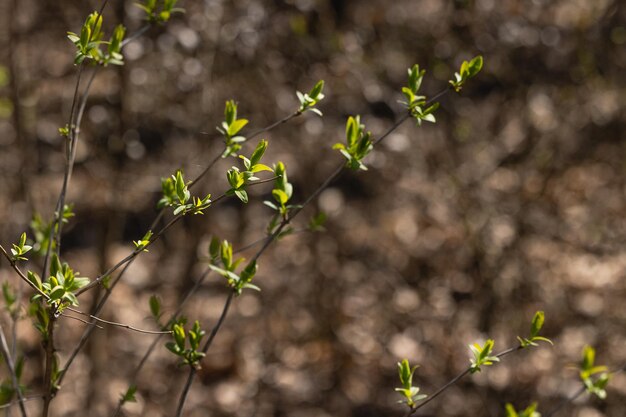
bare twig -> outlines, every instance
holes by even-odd
[[[91,314],[85,313],[79,310],[69,307],[66,310],[88,317],[95,321],[109,325],[123,328],[134,331],[139,333],[150,334],[171,334],[173,331],[157,331],[141,329],[133,326],[122,323],[107,320],[103,319]],[[66,317],[75,318],[75,317],[64,315]],[[87,324],[91,324],[90,322],[86,322]]]

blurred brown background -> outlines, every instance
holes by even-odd
[[[309,113],[265,135],[271,144],[265,161],[285,161],[299,202],[316,188],[342,158],[329,147],[342,138],[346,116],[358,113],[375,136],[385,131],[402,111],[399,90],[406,81],[406,68],[416,62],[428,70],[422,90],[429,96],[442,89],[462,60],[482,53],[486,67],[460,94],[442,97],[437,124],[418,127],[407,121],[368,158],[369,172],[343,174],[298,220],[297,229],[318,209],[328,213],[327,233],[288,236],[263,257],[256,281],[262,293],[248,292],[238,298],[204,365],[188,399],[186,416],[400,416],[396,362],[405,357],[420,366],[413,381],[428,395],[468,365],[468,344],[494,337],[497,351],[516,345],[516,335],[526,335],[533,311],[546,310],[545,334],[556,343],[510,356],[487,371],[465,379],[424,409],[424,416],[503,416],[505,401],[521,408],[536,400],[544,413],[578,389],[576,365],[585,344],[596,346],[598,362],[616,368],[626,363],[626,203],[625,199],[626,3],[619,0],[359,0],[209,0],[178,2],[187,10],[163,27],[155,27],[125,49],[126,65],[99,71],[86,111],[69,197],[77,215],[64,230],[63,258],[84,275],[94,277],[129,253],[155,216],[161,178],[182,167],[192,179],[223,146],[214,127],[221,122],[225,99],[237,100],[241,117],[251,119],[247,134],[297,109],[296,90],[307,91],[319,78],[326,81],[323,119]],[[78,31],[87,14],[100,7],[98,1],[0,1],[0,242],[6,247],[27,229],[33,212],[51,216],[64,169],[63,143],[56,130],[67,122],[76,72],[66,31]],[[242,246],[263,236],[270,211],[262,203],[272,186],[255,187],[250,205],[230,200],[177,224],[150,252],[138,258],[101,316],[150,329],[148,298],[157,293],[170,313],[206,266],[207,243],[213,233]],[[115,328],[98,330],[74,365],[52,407],[55,416],[109,416],[152,337]],[[139,377],[138,402],[125,407],[126,416],[171,416],[187,373],[162,346]],[[626,376],[615,375],[604,403],[584,396],[559,416],[626,416]],[[184,311],[210,329],[219,314],[226,292],[223,279],[212,276]],[[42,351],[29,320],[19,323],[19,347],[26,355],[25,383],[40,393]],[[132,32],[142,26],[141,14],[131,1],[111,0],[104,14],[107,33],[120,21]],[[61,320],[57,341],[62,364],[85,326],[77,321]],[[234,162],[226,159],[199,188],[216,196],[228,188],[224,173]],[[4,260],[0,261],[0,280],[17,284],[17,278]],[[92,294],[81,298],[81,308],[87,310]]]

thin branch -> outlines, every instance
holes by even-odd
[[[572,403],[584,393],[587,391],[587,387],[583,384],[579,389],[570,396],[565,398],[558,404],[543,416],[545,417],[551,417],[556,414],[566,406],[571,403]],[[613,371],[610,371],[611,374],[614,374],[626,371],[626,363],[624,365],[618,368]]]
[[[556,406],[548,412],[546,413],[544,417],[551,417],[557,413],[566,406],[574,401],[579,397],[586,392],[586,388],[584,385],[572,395],[564,399]]]
[[[146,32],[149,30],[152,25],[148,23],[135,32],[124,39],[121,44],[121,48],[124,48],[126,45],[135,40],[141,36]]]
[[[303,114],[302,112],[297,111],[280,120],[271,124],[264,128],[262,128],[249,135],[246,140],[250,140],[256,137],[261,134],[269,131],[280,125],[284,124],[290,120]]]
[[[454,385],[461,379],[470,373],[472,368],[469,367],[453,378],[428,397],[422,402],[418,405],[411,408],[405,415],[405,417],[408,417],[412,415],[427,404],[435,399],[452,386]],[[523,347],[518,345],[518,346],[510,348],[494,356],[499,358],[503,357],[514,352],[524,349]]]
[[[34,394],[29,396],[23,397],[23,402],[26,402],[38,399],[43,399],[45,396],[42,394]],[[20,400],[18,399],[7,403],[0,405],[0,409],[4,409],[9,408],[16,404],[20,402]]]
[[[136,257],[162,236],[170,227],[183,218],[185,214],[180,214],[169,221],[163,228],[153,235],[149,242],[142,248],[133,250],[130,254],[85,286],[75,292],[76,296],[77,296],[100,284],[105,279],[122,266]]]
[[[206,353],[210,347],[215,337],[226,317],[233,298],[235,294],[232,290],[228,296],[225,303],[218,321],[213,328],[209,337],[202,349],[202,353]],[[190,369],[188,377],[178,402],[178,406],[176,412],[176,417],[181,417],[186,399],[197,371],[195,367],[190,367]]]
[[[16,373],[14,362],[9,350],[5,335],[2,327],[0,324],[0,349],[9,370],[10,375],[13,388],[17,395],[19,402],[20,410],[22,417],[27,417],[27,413],[24,404],[24,399],[23,394],[20,388],[18,379]]]
[[[72,316],[62,313],[61,316],[70,319],[75,320],[87,325],[92,325],[92,323],[88,321],[81,318]],[[103,327],[96,324],[93,325],[99,329],[104,329]]]
[[[153,235],[146,245],[140,249],[136,249],[102,274],[85,286],[75,292],[76,297],[98,285],[108,276],[143,252],[156,241],[174,224],[189,213],[180,213],[169,221],[163,228]],[[256,181],[247,185],[250,186],[254,186],[273,181],[278,177],[272,177],[272,178]],[[227,192],[222,194],[213,200],[211,200],[211,205],[213,205],[225,198],[231,196]]]
[[[48,295],[46,294],[27,278],[27,277],[20,269],[12,258],[6,251],[4,247],[0,244],[0,250],[16,273],[20,276],[20,278],[28,284],[32,288],[46,299],[49,299]]]
[[[44,377],[45,395],[42,414],[43,417],[47,417],[48,416],[50,404],[54,396],[52,378],[52,371],[55,351],[54,344],[54,330],[56,318],[52,311],[53,310],[48,310],[48,318],[49,316],[45,345],[45,350],[46,354],[45,361],[45,370]]]
[[[122,323],[107,320],[103,319],[91,314],[85,313],[79,310],[69,307],[66,309],[75,313],[82,315],[96,321],[109,325],[123,328],[134,331],[139,333],[150,334],[171,334],[173,331],[157,331],[141,329],[133,326]],[[64,316],[73,318],[75,317],[65,315]],[[92,323],[86,322],[88,324]]]

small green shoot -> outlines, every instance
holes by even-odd
[[[495,343],[493,339],[488,339],[482,347],[477,343],[472,344],[474,345],[469,345],[469,347],[472,352],[474,357],[470,359],[471,364],[470,368],[470,372],[472,373],[481,372],[481,366],[488,366],[493,365],[494,362],[499,362],[500,359],[497,357],[492,355],[494,344]]]
[[[307,111],[311,111],[320,116],[322,116],[322,112],[315,107],[325,96],[322,92],[324,85],[324,81],[320,79],[310,91],[309,93],[302,93],[297,90],[296,94],[300,103],[300,106],[297,112],[299,115]]]
[[[150,252],[146,248],[150,243],[153,233],[149,230],[141,239],[137,241],[132,241],[135,246],[135,250],[137,251]]]
[[[601,399],[606,399],[607,394],[605,389],[612,375],[608,372],[608,368],[605,366],[595,366],[595,349],[590,346],[585,346],[583,350],[583,358],[580,367],[579,375],[588,392],[595,395]],[[598,377],[594,379],[594,375],[598,375]]]
[[[532,404],[522,411],[516,411],[513,405],[508,402],[505,407],[506,413],[506,417],[541,417],[540,413],[536,411],[537,403]]]
[[[200,323],[196,320],[190,330],[186,332],[184,328],[185,321],[184,319],[174,323],[173,323],[171,328],[174,341],[166,343],[166,348],[182,359],[181,365],[189,365],[197,370],[200,369],[200,360],[206,355],[200,349],[200,343],[206,332],[200,328]],[[188,341],[189,347],[186,346]]]
[[[18,244],[12,244],[12,250],[11,248],[12,258],[13,262],[22,261],[27,261],[28,259],[24,255],[32,249],[32,246],[26,244],[26,233],[21,233],[20,240]]]
[[[415,370],[418,366],[411,367],[407,359],[404,359],[400,362],[398,362],[398,369],[399,377],[402,387],[394,389],[405,397],[398,402],[405,403],[410,409],[414,408],[417,402],[427,398],[427,395],[423,394],[419,394],[420,388],[412,385],[412,381]]]
[[[333,147],[333,149],[339,150],[343,156],[348,160],[346,164],[350,169],[357,170],[367,170],[367,167],[362,163],[362,159],[370,153],[373,148],[373,145],[370,132],[365,132],[365,126],[360,123],[360,115],[355,117],[349,116],[346,125],[346,144],[336,143]]]
[[[225,240],[219,244],[215,243],[218,240],[214,237],[210,246],[210,254],[212,261],[209,267],[214,271],[226,278],[228,284],[238,296],[245,289],[252,289],[260,292],[260,288],[255,285],[250,284],[257,271],[259,264],[254,260],[247,264],[239,274],[236,273],[236,269],[246,259],[242,258],[234,259],[232,246],[229,242]],[[218,262],[222,264],[218,267]]]
[[[459,92],[466,81],[474,76],[479,73],[483,66],[483,59],[480,55],[475,57],[469,61],[463,61],[461,66],[459,72],[454,74],[454,80],[450,80],[449,82],[455,91]]]
[[[525,348],[531,346],[538,346],[538,342],[542,341],[553,345],[553,342],[549,339],[538,335],[544,324],[545,316],[543,311],[537,311],[535,314],[531,323],[530,336],[527,338],[517,337],[519,341],[522,348]]]
[[[427,105],[426,97],[418,94],[418,92],[421,86],[425,70],[421,70],[417,64],[408,69],[408,85],[402,88],[402,92],[406,100],[401,102],[409,111],[412,117],[416,119],[417,124],[420,125],[424,121],[434,123],[437,122],[433,113],[438,109],[440,103],[434,103],[431,105]]]

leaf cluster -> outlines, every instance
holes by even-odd
[[[171,328],[174,341],[166,343],[166,348],[182,359],[182,365],[188,365],[196,369],[200,369],[199,361],[206,355],[200,351],[200,342],[206,333],[200,326],[199,322],[196,320],[191,329],[186,332],[184,328],[186,320],[182,319],[175,323],[173,323]],[[186,346],[188,341],[189,347]]]
[[[417,402],[427,398],[427,395],[423,394],[419,394],[420,388],[412,385],[412,381],[415,370],[418,366],[411,367],[407,359],[404,359],[397,364],[398,368],[399,377],[402,387],[394,389],[405,397],[398,402],[402,403],[406,403],[408,407],[413,408]]]
[[[302,93],[299,91],[296,92],[300,105],[299,109],[297,110],[297,114],[301,114],[307,111],[311,111],[320,116],[322,116],[322,112],[314,107],[325,97],[322,92],[324,85],[324,81],[320,79],[315,85],[308,93]]]
[[[481,366],[488,366],[493,365],[494,362],[499,362],[499,358],[493,355],[493,349],[495,343],[493,339],[488,339],[482,347],[479,343],[475,343],[469,346],[474,358],[470,358],[471,365],[470,366],[470,372],[472,373],[481,372]]]
[[[276,211],[269,224],[267,230],[268,235],[272,235],[280,223],[280,220],[284,220],[288,218],[290,210],[303,207],[300,205],[289,204],[289,200],[292,198],[293,192],[293,187],[291,183],[289,183],[286,168],[282,162],[279,162],[274,165],[273,170],[277,178],[274,183],[274,187],[272,190],[272,196],[275,201],[265,200],[263,203],[267,206]],[[279,234],[278,238],[285,236],[293,231],[292,227],[287,227]]]
[[[402,88],[402,92],[406,100],[401,102],[409,111],[411,116],[415,118],[418,125],[421,125],[422,121],[434,123],[436,122],[434,111],[438,109],[439,105],[437,102],[431,105],[427,106],[426,97],[418,94],[426,70],[420,70],[419,65],[415,64],[414,66],[408,69],[408,85]]]
[[[135,3],[135,5],[143,10],[146,14],[145,19],[150,23],[164,23],[168,21],[173,13],[184,13],[184,8],[176,8],[175,6],[178,0],[146,0],[141,3]]]
[[[463,61],[461,66],[459,72],[454,74],[454,80],[449,80],[450,84],[456,92],[459,92],[466,81],[474,76],[479,73],[483,66],[483,60],[482,56],[478,55],[469,61]]]
[[[193,213],[194,214],[204,214],[204,210],[211,205],[210,194],[208,194],[203,198],[192,196],[188,188],[191,182],[185,182],[183,171],[177,169],[176,173],[167,178],[163,178],[161,182],[163,195],[157,204],[157,208],[169,207],[173,207],[173,215]]]
[[[105,66],[110,64],[115,65],[124,65],[123,56],[121,52],[122,45],[126,30],[122,24],[116,26],[109,41],[102,41],[103,36],[102,27],[103,18],[100,12],[95,11],[88,16],[83,25],[79,34],[72,32],[67,32],[68,39],[75,45],[77,49],[74,62],[77,65],[83,63],[85,60],[90,59],[97,64]],[[69,132],[66,127],[59,131],[63,135]],[[103,44],[107,46],[104,51],[101,47]]]
[[[347,165],[350,169],[357,170],[367,170],[367,167],[362,163],[362,159],[370,153],[373,148],[373,144],[371,138],[371,133],[365,131],[365,126],[360,123],[360,115],[355,117],[349,116],[346,125],[346,144],[339,143],[333,144],[333,149],[339,150],[343,156],[347,159]]]
[[[245,169],[241,172],[238,167],[233,167],[227,171],[227,179],[231,188],[226,192],[226,195],[235,195],[238,199],[244,203],[248,203],[248,195],[245,189],[249,183],[260,180],[254,174],[261,171],[268,171],[273,172],[272,168],[260,162],[267,148],[268,144],[267,140],[261,140],[250,157],[248,158],[239,154],[239,158],[243,160]]]
[[[248,124],[248,119],[237,119],[237,104],[232,100],[228,100],[225,105],[225,109],[224,113],[225,119],[220,127],[215,128],[223,135],[225,143],[225,149],[222,155],[223,158],[232,155],[236,156],[238,151],[242,148],[241,144],[246,141],[245,137],[237,134]]]
[[[236,271],[238,267],[245,259],[243,258],[233,259],[233,246],[226,240],[221,242],[215,236],[211,241],[209,248],[209,252],[211,257],[211,264],[208,266],[214,271],[226,278],[228,284],[238,296],[245,289],[252,289],[260,292],[260,288],[250,283],[258,270],[258,265],[256,260],[251,261],[241,270],[239,274]]]
[[[22,233],[20,240],[17,244],[12,244],[11,252],[12,254],[12,259],[14,262],[19,261],[26,261],[28,260],[24,255],[32,249],[32,246],[26,244],[26,233]]]
[[[583,350],[583,358],[580,365],[579,375],[588,392],[597,396],[601,399],[606,399],[607,394],[605,389],[611,379],[611,375],[606,366],[601,366],[595,365],[595,349],[590,346],[585,346]],[[597,378],[593,377],[598,374]]]
[[[50,271],[50,275],[46,281],[42,282],[39,276],[32,271],[28,271],[27,276],[32,285],[38,289],[38,293],[33,295],[31,300],[36,301],[44,298],[54,309],[55,316],[60,315],[65,308],[71,305],[78,306],[78,301],[74,292],[85,286],[89,283],[89,278],[76,276],[80,273],[74,271],[66,262],[61,263],[57,255],[53,254],[51,260]]]

